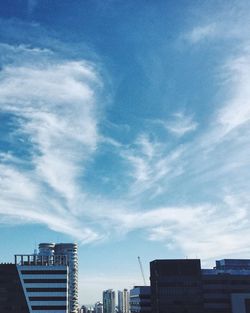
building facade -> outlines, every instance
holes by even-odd
[[[31,313],[33,312],[40,313],[44,312],[59,313],[78,313],[78,294],[77,290],[78,282],[77,275],[78,271],[77,254],[77,246],[74,244],[63,244],[43,243],[39,245],[39,251],[31,255],[15,255],[15,264],[0,264],[0,312],[27,312]]]
[[[216,267],[212,269],[202,269],[202,280],[204,304],[204,313],[212,313],[218,311],[222,313],[250,313],[250,260],[225,259],[223,260],[216,261]]]
[[[0,283],[0,312],[15,312],[40,313],[44,312],[63,313],[68,313],[68,270],[67,259],[62,256],[47,258],[41,258],[36,255],[15,255],[15,264],[11,264],[7,266],[3,264],[0,265],[1,278]],[[8,280],[7,285],[5,280]]]
[[[203,312],[203,304],[201,282],[201,273],[200,260],[156,260],[150,263],[151,296],[152,312],[157,313],[165,313],[169,312],[174,313],[199,313]]]
[[[222,260],[216,261],[216,266],[212,269],[201,269],[200,260],[156,260],[150,263],[151,296],[152,306],[152,313],[246,313],[250,313],[250,260]]]
[[[15,264],[0,264],[0,312],[7,312],[14,313],[18,312],[23,313],[30,313],[26,299],[17,268]]]
[[[68,291],[69,297],[69,313],[78,313],[78,261],[77,244],[71,243],[39,243],[39,256],[44,258],[47,257],[65,255],[67,258],[69,270]]]
[[[104,291],[103,292],[103,313],[115,313],[115,291],[111,290],[113,289],[109,289]]]
[[[118,291],[118,313],[129,313],[129,293],[127,289],[122,290],[124,291]]]
[[[130,291],[130,312],[133,313],[147,313],[151,312],[151,290],[150,286],[136,286],[131,290]]]

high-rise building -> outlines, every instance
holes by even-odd
[[[124,291],[118,291],[118,313],[129,313],[129,293],[127,289],[122,290]]]
[[[68,313],[68,294],[67,290],[68,282],[68,271],[67,258],[64,256],[39,257],[33,254],[34,255],[15,255],[15,264],[0,264],[0,312],[7,313],[11,312],[20,313],[39,313],[43,312],[64,313]]]
[[[200,260],[155,260],[150,263],[151,294],[152,308],[152,313],[164,313],[169,312],[182,313],[250,313],[250,260],[244,260],[230,259],[216,261],[216,266],[212,269],[201,269]]]
[[[150,286],[136,286],[131,290],[130,291],[130,312],[133,313],[151,313],[151,290]]]
[[[97,313],[103,313],[103,304],[101,302],[97,302],[95,305],[94,312]]]
[[[78,251],[77,244],[73,243],[60,243],[55,245],[55,255],[66,255],[68,260],[69,268],[69,295],[70,313],[77,313],[78,307]]]
[[[117,310],[118,308],[118,313],[122,313],[123,299],[123,292],[119,290],[118,291],[118,303]]]
[[[115,291],[114,291],[111,289],[103,291],[103,313],[115,313]]]
[[[78,313],[78,263],[77,244],[71,243],[56,243],[58,244],[50,243],[39,243],[39,257],[47,257],[55,255],[56,256],[63,255],[67,257],[69,270],[68,290],[69,298],[69,313]]]

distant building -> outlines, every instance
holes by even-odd
[[[151,293],[150,286],[136,286],[131,290],[130,291],[130,312],[133,313],[147,313],[151,312]]]
[[[87,313],[88,309],[87,307],[83,305],[84,306],[81,306],[80,310],[79,308],[79,313]]]
[[[129,313],[129,293],[127,289],[122,290],[124,291],[118,291],[118,313]]]
[[[101,302],[97,302],[95,305],[94,312],[97,313],[103,313],[103,304]]]
[[[103,313],[115,313],[115,292],[111,289],[103,291]]]
[[[155,260],[150,263],[151,295],[152,309],[152,313],[164,313],[168,312],[181,313],[250,313],[250,260],[229,259],[216,261],[216,267],[212,269],[201,269],[200,260]]]

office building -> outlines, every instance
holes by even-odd
[[[68,268],[66,256],[53,256],[49,258],[40,258],[36,255],[15,255],[15,264],[0,264],[0,312],[7,313],[11,312],[20,313],[39,313],[43,312],[64,313],[68,313],[68,294],[67,290],[68,280]]]
[[[151,290],[150,286],[136,286],[131,290],[130,291],[130,312],[133,313],[150,313],[151,311]]]
[[[103,291],[103,313],[115,313],[115,292],[111,289]]]
[[[228,259],[216,261],[216,266],[212,269],[201,269],[200,260],[155,260],[150,263],[151,297],[152,307],[152,313],[246,313],[250,313],[250,260],[241,260]]]

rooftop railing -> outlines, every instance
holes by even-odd
[[[49,266],[64,265],[64,266],[68,265],[68,260],[66,255],[49,255],[29,254],[23,254],[19,255],[15,255],[15,263],[16,265],[29,266],[36,265]]]

